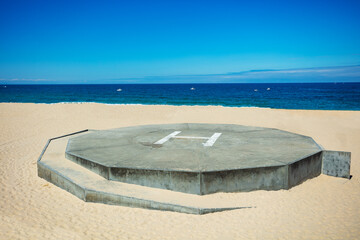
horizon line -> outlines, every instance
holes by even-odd
[[[83,80],[78,79],[74,80],[62,80],[50,79],[42,77],[32,78],[0,78],[0,84],[5,85],[65,85],[100,84],[191,84],[230,83],[304,83],[347,82],[360,82],[360,64],[354,65],[337,66],[321,67],[298,68],[276,69],[256,69],[237,72],[231,72],[215,74],[196,74],[152,76],[120,78],[95,79]]]

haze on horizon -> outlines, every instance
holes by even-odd
[[[176,83],[199,82],[360,82],[360,1],[284,1],[122,1],[19,1],[2,0],[0,6],[0,84],[91,83]]]

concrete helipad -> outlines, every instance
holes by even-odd
[[[44,150],[45,154],[40,157],[38,164],[40,176],[68,190],[84,200],[99,202],[107,202],[104,189],[109,189],[107,194],[111,196],[124,193],[114,193],[116,186],[129,189],[133,186],[141,191],[167,191],[179,194],[184,194],[183,199],[189,194],[203,195],[218,192],[226,192],[288,189],[306,180],[323,173],[335,176],[350,177],[350,153],[327,151],[323,150],[312,138],[276,129],[233,125],[199,124],[187,124],[180,124],[139,126],[99,131],[84,132],[60,139],[63,147],[56,150],[58,155],[63,151],[66,158],[59,160],[49,159],[52,155],[46,152],[51,150]],[[232,206],[198,208],[207,210],[193,210],[197,213],[236,208],[241,206]],[[102,179],[100,184],[91,185],[91,178],[81,181],[79,179],[94,174]],[[86,190],[96,187],[102,186],[92,194],[85,194]],[[67,181],[59,179],[59,175],[66,176]],[[60,163],[65,165],[56,170]],[[77,177],[81,183],[75,184]],[[122,204],[119,199],[115,204]],[[67,169],[66,164],[72,166]],[[138,197],[143,200],[147,197]],[[91,170],[91,174],[85,172]],[[80,190],[81,196],[77,195]],[[131,199],[136,197],[127,196]]]

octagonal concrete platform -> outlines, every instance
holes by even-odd
[[[321,148],[309,137],[274,129],[233,125],[195,124],[172,124],[166,125],[141,126],[99,131],[70,139],[67,145],[66,158],[79,164],[109,180],[113,180],[128,183],[200,195],[218,192],[248,191],[264,189],[269,190],[287,189],[321,173]],[[214,135],[218,136],[215,140],[210,138]],[[207,143],[212,140],[212,144]]]
[[[337,177],[350,178],[350,152],[345,152],[324,150],[308,137],[274,129],[228,125],[192,124],[173,124],[132,127],[102,131],[87,130],[51,139],[47,143],[37,162],[39,176],[86,201],[196,214],[202,214],[253,206],[241,206],[238,202],[224,201],[215,194],[206,194],[217,192],[249,191],[260,189],[273,190],[289,188],[321,173]]]

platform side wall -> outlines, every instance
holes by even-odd
[[[308,179],[310,179],[317,176],[321,174],[322,159],[321,158],[321,152],[319,152],[315,154],[300,160],[288,165],[289,170],[288,179],[288,188],[290,188],[301,183],[302,182]]]
[[[277,190],[287,188],[287,166],[276,166],[274,167],[268,167],[258,168],[244,169],[223,171],[211,172],[203,172],[201,182],[201,194],[206,194],[218,192],[235,192],[242,191],[265,190]]]
[[[200,187],[199,172],[187,172],[173,171],[151,170],[137,169],[115,168],[111,168],[109,177],[111,181],[112,180],[145,186],[158,188],[187,193],[200,194]]]
[[[109,179],[109,168],[107,167],[85,159],[68,153],[66,151],[65,156],[66,158],[78,164],[103,177],[106,179]]]

